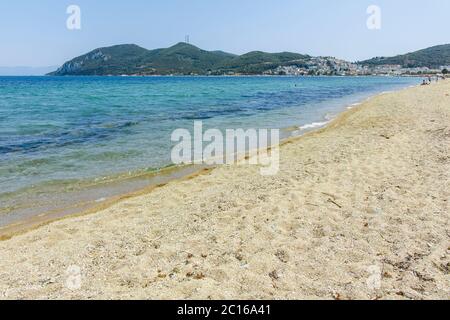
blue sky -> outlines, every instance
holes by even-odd
[[[98,47],[124,43],[134,43],[150,49],[169,46],[184,40],[186,34],[190,35],[191,43],[208,50],[218,49],[239,54],[254,50],[260,50],[272,52],[290,51],[315,55],[330,55],[349,60],[358,60],[375,56],[399,54],[439,44],[450,43],[450,1],[446,0],[280,0],[129,0],[38,0],[9,0],[0,2],[0,66],[53,66]],[[72,4],[79,5],[82,11],[82,30],[71,31],[66,28],[66,8]],[[373,3],[382,9],[382,30],[369,30],[366,25],[367,15],[366,8]]]

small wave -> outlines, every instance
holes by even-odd
[[[324,121],[326,122],[315,122],[298,127],[300,128],[298,129],[303,130],[314,129],[315,128],[324,126],[330,122],[328,121]]]
[[[352,109],[362,104],[361,102],[356,102],[358,103],[354,103],[347,107],[348,110]]]

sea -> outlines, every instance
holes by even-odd
[[[194,121],[202,121],[205,128],[232,129],[264,128],[284,130],[285,135],[300,134],[325,125],[341,112],[363,100],[378,93],[395,90],[419,84],[421,79],[404,77],[248,77],[0,77],[0,227],[36,216],[73,214],[123,194],[134,192],[153,184],[158,184],[192,171],[185,168],[168,175],[166,169],[174,167],[170,158],[172,146],[171,133],[178,128],[192,130]]]

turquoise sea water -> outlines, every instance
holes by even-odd
[[[223,128],[283,128],[295,126],[299,127],[314,123],[322,123],[330,119],[349,105],[376,93],[405,87],[421,82],[416,78],[360,77],[144,77],[0,77],[0,215],[13,215],[22,202],[50,199],[55,204],[55,195],[59,192],[66,194],[76,186],[87,181],[94,183],[107,177],[149,171],[170,165],[171,134],[174,129],[181,128],[191,129],[195,120],[202,120],[205,127]]]

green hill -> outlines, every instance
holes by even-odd
[[[179,43],[169,48],[148,50],[132,44],[120,45],[104,48],[100,48],[67,62],[61,68],[49,74],[58,76],[69,75],[129,75],[133,74],[144,75],[157,75],[180,74],[184,75],[195,74],[222,74],[226,73],[259,74],[276,66],[287,64],[293,65],[302,64],[309,59],[309,56],[292,53],[274,53],[252,52],[239,56],[221,51],[206,51],[186,43]]]
[[[378,57],[368,60],[359,62],[359,64],[370,66],[385,65],[401,65],[402,67],[409,68],[421,67],[438,68],[441,66],[450,65],[450,44],[446,44],[432,47],[414,52],[402,55],[391,57]]]
[[[155,74],[204,74],[212,70],[219,64],[234,58],[234,55],[219,51],[210,52],[208,51],[202,50],[192,45],[185,43],[181,43],[166,49],[161,49],[157,52],[148,56],[148,60],[146,62],[147,66],[153,69]]]
[[[310,56],[287,52],[279,53],[267,53],[258,51],[254,51],[240,56],[237,56],[230,60],[228,60],[217,66],[217,73],[223,73],[232,72],[246,74],[260,74],[265,71],[276,68],[276,67],[286,65],[296,65],[303,66],[310,58]]]
[[[275,70],[279,67],[287,66],[294,66],[308,70],[313,66],[321,69],[320,74],[335,74],[344,68],[348,68],[348,63],[344,61],[339,62],[331,57],[322,57],[314,58],[310,56],[290,52],[270,53],[255,51],[240,55],[236,55],[220,51],[207,51],[186,43],[179,43],[171,47],[153,50],[148,50],[133,44],[129,44],[100,48],[67,62],[61,68],[49,74],[58,76],[71,75],[191,75],[208,75],[239,74],[256,75]],[[450,44],[430,48],[394,57],[379,57],[357,63],[359,64],[372,67],[380,65],[400,65],[406,68],[421,67],[438,68],[445,65],[450,65]]]

